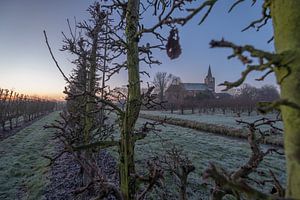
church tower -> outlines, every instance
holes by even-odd
[[[210,64],[209,66],[208,73],[204,80],[204,82],[212,92],[215,92],[215,78],[212,76]]]

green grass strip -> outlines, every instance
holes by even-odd
[[[48,183],[46,178],[49,170],[47,166],[50,161],[45,158],[41,155],[51,155],[54,151],[54,147],[50,140],[54,133],[50,130],[44,130],[43,126],[48,123],[52,122],[59,117],[57,111],[46,116],[20,131],[16,134],[0,142],[0,199],[42,199],[44,189]]]

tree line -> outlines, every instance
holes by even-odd
[[[191,110],[193,115],[197,109],[199,113],[213,114],[218,113],[224,114],[229,113],[239,116],[243,113],[247,113],[249,116],[252,112],[257,111],[259,101],[260,102],[271,102],[279,99],[280,95],[277,89],[274,85],[264,85],[260,88],[257,88],[248,84],[243,84],[238,90],[235,94],[221,93],[213,93],[210,91],[199,91],[194,95],[184,95],[188,92],[181,87],[172,88],[172,97],[176,98],[168,98],[166,92],[170,86],[175,85],[181,84],[181,78],[173,75],[166,72],[157,72],[154,76],[152,83],[155,88],[153,92],[155,93],[158,102],[163,102],[164,106],[164,109],[170,110],[172,114],[176,110],[180,110],[183,115],[185,110]],[[162,107],[156,106],[158,107],[153,107],[153,109],[158,109]]]
[[[10,130],[19,125],[21,121],[30,121],[40,116],[48,113],[54,110],[55,106],[56,106],[56,102],[45,99],[40,98],[22,94],[12,91],[14,90],[2,89],[0,87],[0,120],[1,126],[3,131],[7,129],[7,122]]]

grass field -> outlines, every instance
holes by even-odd
[[[196,170],[189,176],[189,186],[188,191],[189,199],[209,199],[209,189],[201,178],[201,174],[211,161],[228,170],[233,170],[245,163],[249,155],[250,151],[249,145],[245,140],[235,139],[197,131],[192,129],[169,125],[164,126],[160,126],[161,132],[154,134],[149,134],[145,139],[141,140],[136,143],[136,156],[137,170],[141,173],[145,173],[146,165],[146,160],[154,156],[158,156],[164,154],[165,150],[172,147],[173,145],[184,150],[184,151],[192,161],[196,168]],[[268,174],[268,169],[272,169],[279,179],[281,183],[285,184],[285,161],[284,156],[275,155],[275,154],[273,155],[267,156],[261,164],[259,170]],[[176,199],[177,190],[174,179],[166,173],[166,193],[173,194],[167,198]],[[139,118],[138,125],[142,124],[147,120]],[[270,189],[270,185],[266,185],[265,187],[260,189],[265,191]],[[147,199],[157,199],[156,195],[152,196],[150,195]],[[117,157],[116,149],[114,149],[113,155]],[[263,145],[263,149],[267,149],[268,145]],[[271,178],[267,176],[263,178]]]
[[[162,130],[157,133],[149,133],[146,138],[137,142],[135,150],[137,171],[141,174],[145,173],[146,165],[146,161],[155,156],[159,156],[163,155],[166,149],[170,148],[174,145],[179,148],[183,149],[185,153],[192,161],[197,169],[189,175],[188,195],[190,200],[209,199],[209,186],[202,181],[201,174],[210,162],[214,162],[228,170],[233,170],[245,162],[250,152],[247,142],[243,140],[220,136],[191,129],[166,124],[168,125],[157,127]],[[48,183],[47,178],[49,167],[46,167],[48,160],[42,157],[42,155],[51,154],[55,151],[50,139],[53,133],[49,130],[44,130],[43,127],[46,123],[50,123],[59,116],[57,112],[51,114],[32,124],[15,135],[8,138],[0,142],[0,199],[43,199],[43,192]],[[259,170],[266,172],[269,168],[274,171],[281,183],[285,184],[285,160],[283,156],[273,155],[269,155],[262,163]],[[164,172],[166,176],[164,189],[165,199],[177,199],[177,193],[176,180],[172,178],[168,172]],[[162,199],[163,197],[157,195],[155,190],[146,199]],[[111,148],[110,151],[117,159],[117,148]],[[141,125],[147,120],[139,118],[137,126]],[[270,189],[270,185],[266,185],[265,187],[260,189],[265,191]],[[264,145],[265,150],[268,146]],[[158,193],[163,194],[161,190]]]
[[[251,115],[249,116],[244,114],[240,117],[236,117],[231,115],[215,114],[216,115],[202,114],[195,114],[187,113],[183,115],[176,112],[173,114],[167,111],[142,111],[140,115],[141,117],[152,120],[166,120],[166,124],[167,123],[197,130],[214,133],[227,136],[231,136],[241,138],[247,138],[247,134],[248,130],[245,126],[237,123],[236,120],[241,120],[249,122],[252,122],[263,117],[270,119],[276,119],[276,114],[258,115]],[[274,132],[269,132],[269,136],[264,139],[263,143],[277,145],[283,147],[283,134],[275,130]],[[261,130],[270,131],[270,127],[265,125],[259,127]],[[275,126],[279,128],[283,129],[283,122],[276,122]]]
[[[236,123],[236,119],[242,119],[246,121],[253,121],[258,119],[262,117],[273,118],[275,118],[275,114],[259,115],[252,113],[249,117],[246,113],[242,113],[240,117],[234,116],[231,114],[225,114],[227,115],[216,113],[218,114],[211,115],[213,114],[200,114],[195,112],[195,114],[192,114],[191,111],[185,111],[185,114],[181,115],[178,111],[173,113],[173,114],[168,111],[141,111],[142,114],[152,115],[157,116],[182,119],[194,121],[208,123],[210,124],[223,125],[236,128],[243,128],[243,126]],[[278,127],[282,128],[284,124],[278,122],[277,125]]]
[[[42,199],[43,190],[47,184],[47,180],[46,178],[49,167],[46,166],[50,162],[41,156],[50,154],[55,150],[50,140],[52,133],[50,130],[44,130],[43,126],[47,123],[49,123],[58,118],[58,112],[54,112],[49,115],[42,118],[31,125],[25,128],[16,134],[0,142],[0,199],[14,200],[15,199]]]

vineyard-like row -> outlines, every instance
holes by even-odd
[[[30,121],[40,116],[50,112],[54,110],[56,102],[41,98],[37,97],[33,97],[28,95],[20,94],[11,90],[5,89],[0,89],[0,122],[2,130],[6,130],[7,126],[9,126],[9,129],[13,129],[14,126],[18,126],[19,122],[22,121],[27,122],[25,121]]]

